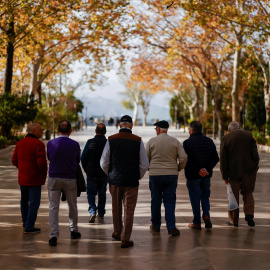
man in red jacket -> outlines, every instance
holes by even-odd
[[[45,147],[44,143],[39,140],[42,134],[42,128],[38,123],[33,123],[28,126],[28,133],[25,138],[18,142],[14,151],[12,158],[12,164],[18,168],[18,182],[20,186],[21,194],[21,203],[20,201],[23,225],[25,228],[24,233],[33,233],[40,232],[40,228],[34,228],[38,210],[40,205],[41,193],[41,186],[45,184],[45,181],[47,173],[47,163],[46,156]]]

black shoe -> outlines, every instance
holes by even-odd
[[[121,241],[121,239],[120,235],[116,234],[118,233],[113,232],[112,234],[112,238],[116,240],[117,241]]]
[[[239,227],[238,226],[238,224],[233,224],[228,221],[226,224],[229,226]]]
[[[212,224],[209,216],[208,215],[204,217],[205,227],[207,229],[211,229],[212,228]]]
[[[25,229],[24,232],[26,234],[34,233],[38,233],[42,231],[41,230],[40,228],[34,228],[30,230],[29,229]]]
[[[150,228],[150,230],[153,232],[160,232],[160,228],[158,227],[154,227],[151,223]]]
[[[71,239],[80,239],[81,237],[81,233],[76,231],[72,231],[71,234]]]
[[[57,244],[57,238],[56,237],[52,237],[51,239],[50,237],[49,244],[51,246],[56,246]]]
[[[180,231],[176,228],[172,228],[174,229],[168,229],[168,234],[174,236],[179,236],[180,235]]]
[[[121,243],[121,248],[126,248],[130,247],[134,245],[134,242],[132,240],[128,241],[124,241],[124,239]]]
[[[246,215],[245,218],[246,222],[247,220],[248,226],[253,227],[255,226],[255,223],[252,216]]]

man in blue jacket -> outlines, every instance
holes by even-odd
[[[198,121],[194,121],[190,123],[189,132],[190,138],[184,141],[183,147],[188,157],[188,160],[185,169],[185,175],[187,179],[187,186],[189,193],[190,200],[194,216],[193,223],[189,224],[189,227],[193,229],[201,230],[201,220],[200,205],[201,203],[203,212],[202,217],[205,223],[205,229],[212,229],[212,224],[210,218],[210,204],[209,200],[210,194],[210,180],[212,176],[213,169],[219,161],[219,158],[216,149],[216,147],[212,140],[202,134],[202,124]]]
[[[105,213],[106,197],[106,193],[108,178],[107,176],[100,166],[100,159],[105,145],[107,140],[105,136],[106,132],[106,128],[105,124],[101,123],[97,125],[95,130],[96,134],[94,138],[88,140],[86,144],[82,154],[81,159],[82,166],[87,175],[87,195],[89,206],[89,211],[90,215],[89,219],[89,223],[94,223],[96,218],[96,213],[98,210],[98,218],[103,220]],[[96,205],[95,200],[98,193],[98,208]]]
[[[59,227],[58,216],[61,192],[64,191],[69,208],[69,222],[71,234],[71,239],[79,239],[81,235],[78,230],[77,190],[77,166],[79,166],[80,158],[80,148],[79,143],[69,138],[72,131],[70,122],[66,120],[59,122],[58,129],[59,137],[48,142],[47,147],[47,157],[50,162],[49,169],[48,189],[49,203],[49,224],[51,230],[49,244],[52,246],[56,246],[59,235]]]

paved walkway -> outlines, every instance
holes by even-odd
[[[66,203],[61,203],[60,216],[60,235],[57,247],[49,247],[48,242],[49,237],[48,210],[48,199],[46,185],[43,189],[41,205],[36,225],[42,229],[41,234],[31,235],[24,235],[21,221],[19,204],[20,198],[19,187],[17,183],[17,170],[11,164],[12,147],[0,151],[0,269],[27,269],[31,270],[58,269],[131,269],[160,269],[209,270],[213,269],[222,270],[239,270],[270,269],[270,193],[269,172],[270,154],[260,153],[261,159],[255,192],[256,212],[255,217],[256,227],[249,228],[244,220],[241,201],[241,208],[240,223],[238,228],[232,228],[225,225],[227,218],[227,210],[226,188],[221,178],[218,165],[215,169],[212,181],[211,212],[213,227],[212,231],[193,231],[186,226],[192,221],[192,213],[183,173],[179,174],[179,184],[177,192],[176,221],[181,233],[180,237],[169,237],[164,222],[164,211],[163,215],[163,222],[160,233],[151,233],[149,229],[150,221],[150,193],[148,187],[148,174],[141,181],[132,237],[135,243],[134,247],[121,250],[119,242],[113,241],[111,237],[112,230],[111,199],[108,192],[107,209],[105,219],[92,224],[88,224],[87,199],[85,193],[78,199],[79,217],[79,227],[83,238],[79,240],[70,240]],[[87,139],[94,135],[94,127],[87,127],[89,129],[72,134],[72,138],[80,142],[82,148]],[[153,127],[135,128],[134,133],[142,136],[145,143],[155,134]],[[172,129],[168,132],[182,141],[189,135]],[[115,127],[108,127],[108,135],[116,132]]]

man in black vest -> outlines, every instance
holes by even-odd
[[[87,175],[87,195],[89,206],[88,210],[90,214],[89,223],[94,223],[96,218],[96,213],[98,210],[98,218],[103,220],[105,213],[106,197],[106,193],[108,178],[100,166],[100,159],[105,145],[107,140],[105,136],[106,132],[106,126],[102,123],[97,125],[95,130],[96,134],[94,138],[88,140],[86,144],[82,154],[81,159],[82,166]],[[95,202],[97,193],[98,195],[98,208]]]
[[[120,130],[118,134],[110,136],[104,148],[102,156],[100,161],[100,165],[106,174],[108,175],[110,192],[112,197],[112,210],[114,230],[112,237],[119,242],[121,239],[121,248],[127,248],[134,245],[130,238],[132,232],[134,213],[137,201],[139,181],[144,175],[148,168],[149,163],[144,146],[141,138],[132,134],[132,129],[133,125],[131,116],[126,115],[120,118]],[[124,225],[122,221],[122,202],[124,206]]]

